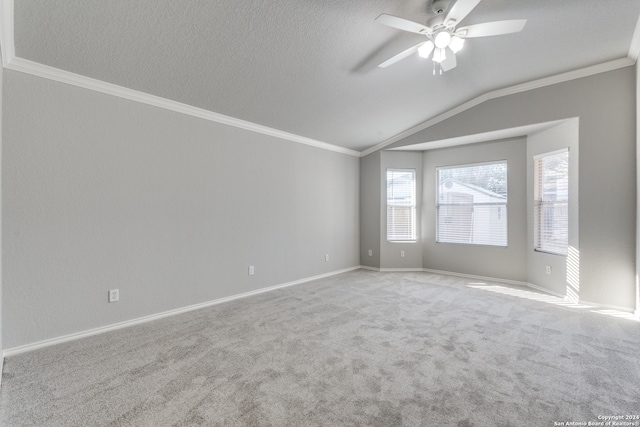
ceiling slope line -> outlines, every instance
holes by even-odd
[[[14,0],[0,0],[0,46],[2,53],[2,62],[5,68],[111,95],[184,114],[285,140],[356,157],[362,157],[383,149],[392,144],[487,101],[498,98],[622,68],[634,65],[640,57],[640,16],[636,25],[627,57],[583,68],[482,94],[470,100],[402,132],[363,151],[358,151],[247,121],[224,115],[164,98],[51,67],[15,56],[14,31]]]
[[[636,63],[640,56],[640,17],[639,15],[636,25],[629,49],[628,57]]]
[[[630,57],[625,57],[619,59],[583,68],[540,79],[485,93],[440,114],[411,128],[406,130],[395,136],[363,151],[360,153],[362,157],[383,149],[399,141],[472,108],[487,101],[532,90],[541,88],[573,80],[619,69],[634,65],[637,61]]]
[[[9,59],[14,57],[14,35],[13,4],[13,0],[1,0],[0,11],[0,48],[2,52],[2,60],[4,67],[9,61]]]
[[[90,90],[157,107],[214,122],[285,140],[356,157],[360,157],[360,152],[269,127],[207,110],[157,96],[69,72],[35,62],[16,57],[9,59],[8,63],[5,63],[5,68]]]
[[[157,96],[116,85],[17,57],[15,53],[14,24],[14,0],[0,0],[2,3],[0,9],[0,47],[2,51],[2,61],[4,68],[67,84],[153,106],[214,122],[289,141],[326,150],[357,157],[361,155],[359,151],[354,150],[258,124],[248,121],[217,113]]]

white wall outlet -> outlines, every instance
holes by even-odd
[[[325,257],[325,262],[329,262],[329,254],[326,254]]]
[[[400,251],[400,256],[403,257],[405,257],[405,251],[403,250]]]
[[[368,251],[368,256],[372,256],[373,254],[373,252],[370,248]]]
[[[253,266],[249,266],[248,269],[248,274],[249,276],[253,276],[255,273],[255,267]]]
[[[547,275],[551,275],[552,271],[552,267],[548,265],[546,266],[546,270],[545,270]]]
[[[108,302],[111,303],[119,301],[119,289],[108,290]]]

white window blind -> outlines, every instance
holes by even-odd
[[[568,194],[569,190],[568,183],[568,150],[557,151],[534,157],[534,224],[535,250],[563,255],[567,255],[568,249]]]
[[[387,241],[412,241],[416,240],[416,176],[415,170],[409,169],[387,169]]]
[[[507,161],[502,161],[488,163],[436,168],[437,178],[436,217],[437,224],[436,241],[444,243],[454,243],[480,245],[507,246]]]

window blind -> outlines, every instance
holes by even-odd
[[[487,163],[437,168],[436,227],[436,242],[453,243],[481,245],[507,246],[507,161],[502,161]]]
[[[569,191],[568,164],[568,150],[557,151],[534,157],[534,224],[535,250],[563,255],[567,255],[568,249],[568,227],[569,223],[568,212],[568,195]]]
[[[387,169],[387,240],[392,241],[416,241],[416,175],[415,170],[409,169]]]

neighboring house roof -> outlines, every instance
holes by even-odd
[[[463,192],[466,187],[467,191],[467,194],[474,192],[480,193],[485,196],[492,198],[497,198],[503,200],[507,199],[506,195],[502,195],[491,191],[476,185],[472,184],[465,183],[454,179],[447,179],[439,185],[446,185],[446,183],[451,183],[457,186],[462,188],[451,189],[451,191]]]

